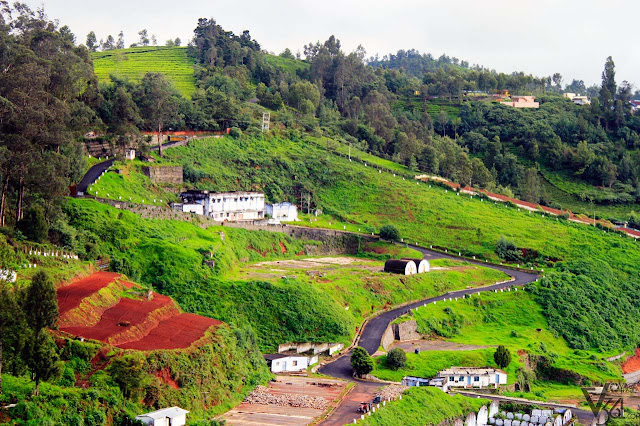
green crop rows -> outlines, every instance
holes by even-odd
[[[192,95],[196,89],[193,71],[194,61],[188,57],[186,47],[140,47],[118,50],[111,50],[92,54],[95,72],[101,82],[108,82],[112,75],[138,82],[147,72],[161,73],[165,75],[182,95],[188,97]]]

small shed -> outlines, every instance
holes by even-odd
[[[428,386],[430,381],[429,379],[425,378],[410,376],[406,376],[402,379],[401,383],[402,385],[412,387]]]
[[[391,273],[407,275],[412,275],[417,273],[417,268],[416,264],[413,260],[399,259],[401,260],[391,259],[385,262],[384,271]]]
[[[148,426],[184,426],[186,423],[186,415],[190,412],[179,407],[176,406],[162,409],[148,413],[136,416],[136,419]]]
[[[421,273],[429,272],[430,270],[430,263],[425,259],[424,259],[403,258],[403,260],[409,260],[413,261],[416,265],[418,274]]]
[[[318,362],[318,355],[310,356],[306,356],[293,351],[291,352],[273,354],[265,354],[263,356],[268,366],[273,373],[278,373],[295,372],[305,370],[310,366]]]

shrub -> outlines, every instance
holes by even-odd
[[[381,227],[379,234],[380,238],[391,241],[399,241],[401,237],[400,238],[400,233],[396,227],[392,225],[385,225]]]
[[[236,127],[231,127],[229,134],[230,136],[237,139],[238,138],[242,136],[242,131],[240,128]]]
[[[369,373],[373,370],[374,366],[373,360],[368,353],[364,348],[357,346],[353,351],[350,358],[351,364],[353,370],[356,375],[361,376],[365,375]]]
[[[405,367],[407,358],[405,353],[402,349],[398,348],[393,348],[387,355],[386,361],[386,365],[389,369],[396,370],[400,369]]]
[[[500,369],[505,369],[509,365],[511,361],[511,354],[509,350],[503,345],[499,345],[494,355],[494,360]]]
[[[501,236],[498,242],[497,242],[495,251],[498,256],[503,259],[507,261],[517,261],[521,260],[521,253],[515,244],[504,236]]]

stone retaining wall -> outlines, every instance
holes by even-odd
[[[382,336],[381,345],[386,351],[395,341],[417,340],[422,338],[421,334],[417,332],[417,324],[416,320],[411,320],[396,324],[390,323]]]
[[[183,182],[183,166],[142,166],[142,172],[154,183],[163,184],[161,183],[181,185]]]

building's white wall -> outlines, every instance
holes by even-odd
[[[298,216],[297,207],[290,203],[281,203],[277,204],[266,204],[266,212],[274,219],[282,221],[296,221]]]
[[[204,206],[201,204],[183,204],[182,209],[183,212],[188,213],[193,213],[201,215],[204,215]]]
[[[282,372],[292,372],[296,371],[305,370],[309,365],[309,358],[302,356],[292,356],[284,358],[277,359],[272,361],[271,371],[275,373]],[[317,363],[317,356],[316,361]]]
[[[184,426],[186,423],[186,416],[185,414],[174,417],[170,421],[170,426]]]

